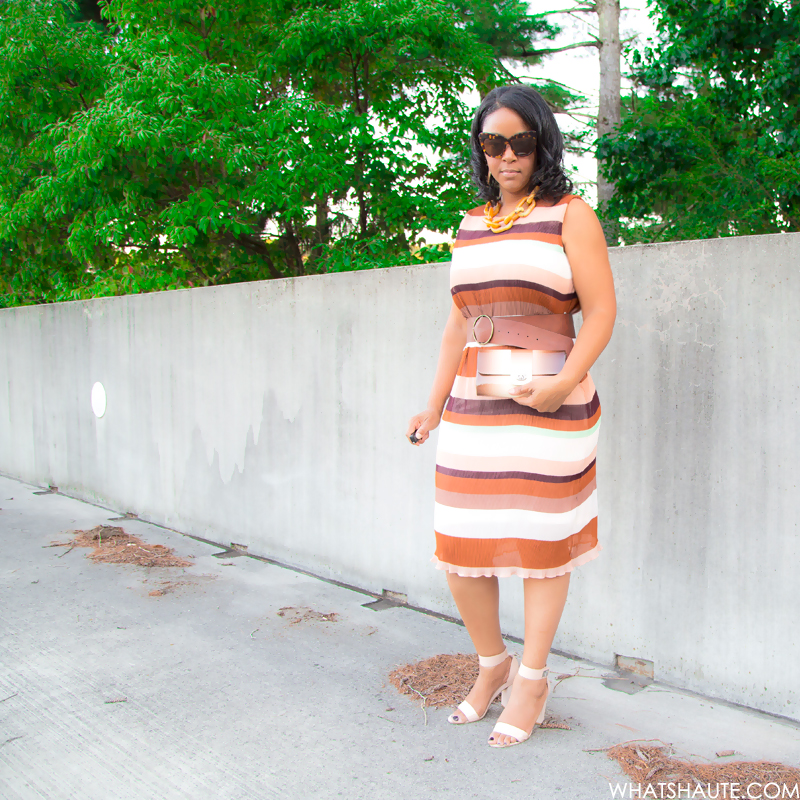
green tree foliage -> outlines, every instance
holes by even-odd
[[[800,230],[800,4],[773,0],[655,0],[651,8],[658,14],[659,44],[632,55],[633,78],[639,89],[624,99],[623,121],[617,134],[604,137],[599,143],[598,157],[605,160],[605,172],[616,184],[616,194],[604,212],[609,219],[621,221],[625,243],[757,234]]]
[[[299,0],[227,0],[206,5],[188,0],[81,0],[8,0],[0,13],[0,306],[378,266],[446,258],[450,253],[416,248],[423,229],[450,233],[474,197],[466,165],[470,111],[463,98],[476,87],[484,89],[506,80],[499,58],[555,31],[543,18],[527,18],[525,3],[511,0],[486,5],[468,0]]]

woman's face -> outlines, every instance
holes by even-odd
[[[528,156],[518,157],[508,144],[502,156],[492,158],[484,154],[489,172],[500,186],[502,199],[512,201],[527,196],[530,179],[535,169],[535,153]],[[482,132],[498,134],[508,139],[517,134],[531,130],[514,110],[506,108],[499,108],[484,118]]]

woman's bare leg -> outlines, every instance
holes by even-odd
[[[448,584],[461,616],[478,654],[484,656],[496,655],[504,649],[499,619],[499,586],[497,577],[463,577],[453,573],[447,573]]]
[[[570,577],[568,573],[554,578],[537,579],[533,578],[524,579],[525,629],[524,649],[522,663],[532,669],[544,668],[566,602]],[[515,680],[508,704],[500,717],[500,721],[525,730],[530,730],[538,716],[545,699],[546,679],[533,681],[519,677]],[[503,744],[512,741],[514,737],[503,734],[497,734],[489,740]]]
[[[448,573],[448,584],[462,618],[478,655],[488,657],[501,653],[504,649],[499,620],[499,592],[498,579],[494,577],[463,577],[453,573]],[[478,679],[466,699],[478,714],[482,714],[492,696],[507,679],[510,663],[510,658],[496,667],[481,667]],[[467,721],[459,710],[453,713],[462,721]]]

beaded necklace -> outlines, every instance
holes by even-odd
[[[486,224],[493,232],[498,233],[503,232],[512,227],[514,221],[529,215],[536,205],[536,201],[534,197],[536,190],[534,189],[531,193],[520,201],[514,211],[498,221],[494,219],[498,213],[502,205],[500,200],[495,208],[490,201],[486,205],[484,211],[484,220]]]

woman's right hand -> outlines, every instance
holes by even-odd
[[[469,322],[453,300],[443,335],[436,372],[426,410],[411,418],[406,434],[410,441],[411,434],[416,434],[417,441],[411,444],[423,444],[429,437],[429,433],[439,425],[443,411],[454,383],[467,339]]]
[[[416,433],[417,441],[411,444],[419,445],[425,442],[429,437],[429,431],[433,430],[439,425],[441,414],[431,409],[426,410],[412,417],[405,436],[410,439],[411,435]]]

